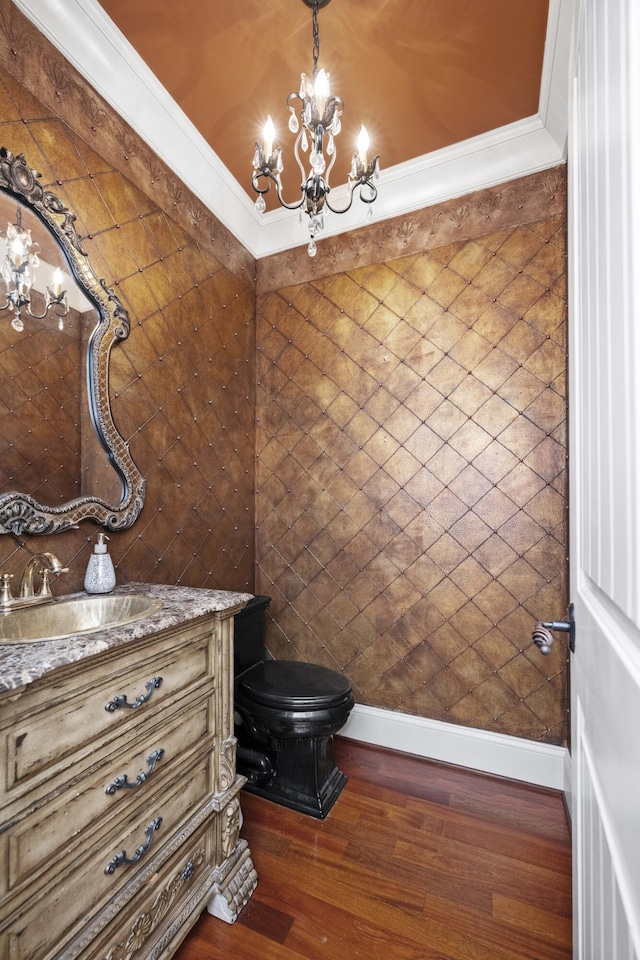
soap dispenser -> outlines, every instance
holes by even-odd
[[[94,551],[90,557],[87,567],[84,582],[85,592],[92,594],[101,594],[111,592],[116,584],[115,572],[112,560],[107,550],[106,542],[109,538],[101,531],[98,535],[98,540],[94,547]]]

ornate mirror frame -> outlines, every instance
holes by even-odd
[[[76,527],[81,520],[90,519],[115,531],[129,528],[140,514],[144,501],[145,481],[131,458],[128,445],[118,432],[112,418],[109,400],[109,363],[111,349],[117,342],[126,339],[130,331],[129,315],[116,295],[97,277],[82,246],[74,225],[76,217],[54,192],[44,189],[38,182],[41,174],[29,167],[23,154],[15,156],[3,146],[0,150],[0,189],[14,195],[34,210],[59,244],[79,285],[85,292],[98,313],[99,320],[90,338],[87,351],[87,389],[91,418],[99,440],[122,483],[122,497],[118,504],[112,505],[99,498],[79,497],[57,507],[49,507],[38,502],[28,494],[13,491],[0,496],[0,533],[11,533],[15,535],[48,535]]]

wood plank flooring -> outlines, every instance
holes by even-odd
[[[203,914],[176,954],[176,960],[452,960],[571,960],[571,839],[561,794],[336,738],[336,760],[350,780],[324,823],[243,793],[244,836],[248,840],[259,879],[258,888],[234,926]]]

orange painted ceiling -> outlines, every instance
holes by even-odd
[[[346,101],[333,180],[338,184],[346,175],[361,122],[368,126],[372,152],[379,153],[385,169],[537,113],[549,0],[333,0],[319,11],[320,65],[330,74],[332,92]],[[292,149],[293,135],[287,130],[286,96],[299,88],[301,73],[313,71],[312,10],[301,0],[178,0],[99,0],[104,9],[251,198],[252,149],[268,113],[272,115],[285,160],[284,188],[288,166],[292,176],[287,193],[297,188]]]

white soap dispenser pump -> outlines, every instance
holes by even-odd
[[[92,594],[101,594],[111,592],[116,584],[115,572],[112,560],[107,550],[106,542],[109,538],[101,531],[98,535],[98,540],[94,547],[94,551],[90,557],[87,567],[84,582],[85,592]]]

